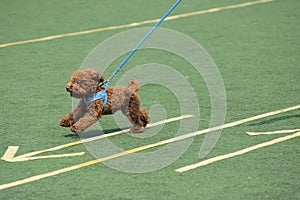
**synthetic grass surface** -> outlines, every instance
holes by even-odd
[[[97,164],[77,170],[0,191],[0,199],[201,199],[299,199],[299,138],[294,139],[246,154],[183,173],[176,173],[175,169],[201,161],[198,156],[204,136],[197,136],[187,151],[177,160],[165,168],[149,173],[141,173],[133,174],[115,170],[102,164]],[[299,104],[300,90],[299,78],[300,70],[299,64],[300,40],[299,9],[300,3],[296,0],[275,0],[273,2],[179,19],[163,23],[162,27],[173,29],[189,36],[202,45],[213,58],[222,76],[226,90],[227,102],[226,123]],[[58,120],[72,109],[72,100],[65,91],[65,85],[73,71],[77,70],[88,53],[98,44],[114,34],[131,29],[127,28],[36,43],[14,46],[0,49],[0,78],[1,108],[0,151],[3,156],[8,146],[19,145],[18,155],[80,140],[75,137],[64,137],[70,134],[69,130],[58,126]],[[66,33],[124,24],[158,18],[169,8],[173,1],[68,1],[43,1],[1,1],[0,12],[0,44]],[[286,113],[223,130],[221,136],[212,152],[204,159],[232,152],[282,136],[246,136],[245,131],[269,131],[299,128],[300,110],[296,110]],[[0,184],[4,184],[78,164],[95,159],[87,150],[84,145],[77,145],[51,154],[71,153],[84,151],[86,155],[69,158],[46,159],[16,163],[0,161],[1,176]],[[207,128],[210,120],[210,99],[204,81],[190,69],[187,62],[171,55],[152,50],[142,50],[135,55],[124,68],[124,72],[141,64],[155,62],[165,64],[179,70],[191,83],[197,93],[201,115],[199,125],[199,130]],[[140,94],[143,106],[149,108],[154,104],[162,104],[170,118],[181,114],[173,94],[165,88],[153,85],[142,87]],[[180,122],[165,125],[159,134],[145,139],[140,139],[126,135],[116,136],[111,139],[113,143],[128,149],[174,137]],[[216,0],[193,0],[182,2],[172,15],[219,7],[246,2],[237,0],[224,1]],[[99,122],[105,130],[116,129],[112,116],[105,116]],[[116,67],[112,63],[111,72]]]

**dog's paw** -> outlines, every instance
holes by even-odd
[[[59,121],[59,125],[63,127],[69,127],[73,125],[74,121],[73,116],[70,114],[67,115],[67,116],[63,118]]]
[[[74,124],[74,126],[73,124],[70,128],[71,131],[78,134],[82,132],[84,130],[82,129]]]
[[[144,131],[144,127],[140,126],[132,126],[134,127],[130,128],[130,132],[133,133],[142,133]]]
[[[70,120],[66,119],[67,118],[63,118],[59,121],[59,125],[63,127],[70,127],[71,125],[71,124]]]
[[[68,127],[72,126],[73,122],[74,121],[66,118],[64,118],[59,121],[59,125],[63,127]]]

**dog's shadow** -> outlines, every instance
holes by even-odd
[[[121,128],[123,129],[117,128],[113,129],[99,130],[87,130],[79,134],[75,133],[72,133],[64,135],[64,137],[77,138],[86,139],[102,135],[108,135],[115,132],[128,129],[130,128],[128,127],[124,128]]]
[[[290,119],[295,118],[299,118],[300,116],[300,114],[297,114],[293,115],[288,115],[277,117],[270,119],[255,123],[252,123],[247,126],[259,126],[269,124],[276,123],[276,122]]]

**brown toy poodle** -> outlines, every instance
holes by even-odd
[[[64,127],[70,127],[71,131],[76,133],[80,133],[86,129],[98,120],[104,115],[114,114],[116,111],[121,110],[124,115],[128,117],[133,126],[130,131],[134,133],[139,133],[144,131],[144,129],[149,121],[149,118],[145,108],[140,108],[140,98],[137,93],[139,90],[139,85],[137,81],[133,80],[129,82],[127,87],[123,87],[119,86],[106,88],[100,87],[100,84],[104,82],[104,76],[100,73],[92,69],[82,69],[74,72],[71,77],[71,81],[66,85],[66,89],[72,97],[80,99],[80,100],[76,108],[70,113],[60,120],[59,124]]]

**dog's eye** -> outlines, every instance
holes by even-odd
[[[82,81],[76,80],[76,84],[80,84],[79,85],[82,83],[80,82]]]

